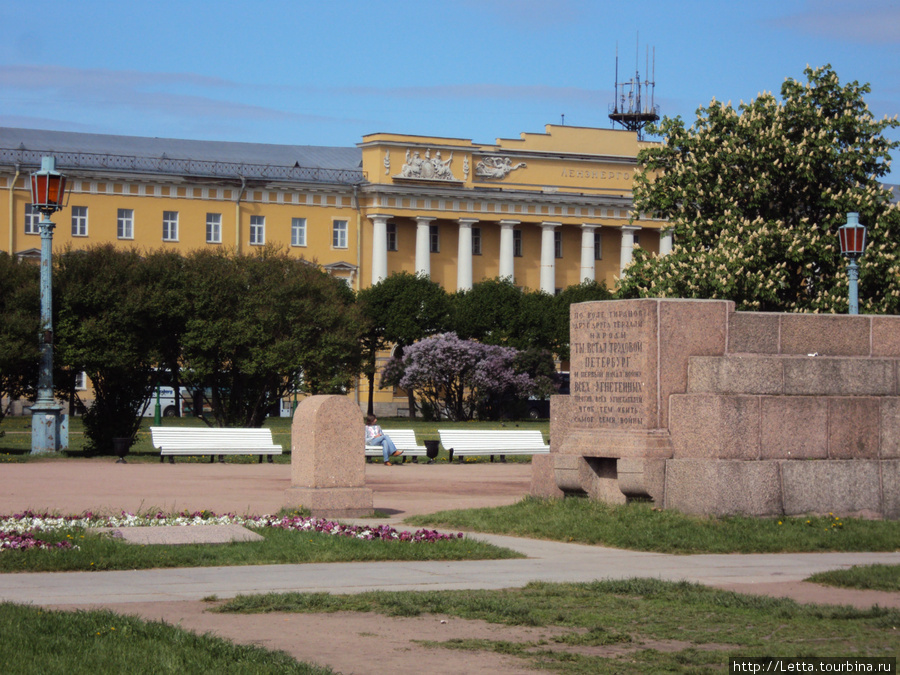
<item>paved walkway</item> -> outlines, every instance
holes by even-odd
[[[262,566],[250,569],[239,567],[178,569],[92,573],[48,573],[0,575],[0,600],[53,604],[132,603],[154,601],[197,600],[212,594],[224,598],[240,594],[280,591],[324,591],[347,594],[367,590],[425,590],[522,586],[532,580],[574,581],[641,576],[672,580],[689,580],[714,586],[804,597],[796,590],[804,578],[817,571],[874,563],[900,564],[900,553],[836,553],[675,556],[481,534],[469,535],[522,552],[527,559],[494,561],[353,563]],[[116,464],[108,460],[70,460],[0,466],[0,514],[32,509],[74,513],[86,511],[208,509],[220,512],[273,513],[283,506],[283,495],[290,483],[290,465],[248,464]],[[375,508],[389,516],[378,520],[402,527],[400,520],[409,515],[447,509],[512,504],[528,492],[530,465],[517,463],[367,466],[367,483],[375,492]],[[812,600],[900,606],[899,593],[865,593],[824,589],[813,595]]]
[[[801,581],[815,571],[879,562],[900,564],[900,553],[854,553],[676,556],[472,533],[475,537],[523,552],[525,559],[492,561],[343,563],[103,572],[0,574],[0,599],[64,609],[104,608],[240,642],[285,651],[300,660],[331,666],[337,673],[415,675],[426,672],[436,675],[518,675],[523,663],[513,656],[488,652],[429,648],[428,643],[489,637],[496,640],[549,643],[553,629],[495,625],[448,616],[393,617],[351,612],[328,614],[224,614],[212,612],[202,598],[282,591],[320,591],[350,593],[376,589],[389,590],[489,589],[519,587],[533,580],[570,581],[640,577],[693,581],[736,591],[789,597],[801,602],[900,607],[900,594],[833,589]],[[202,510],[257,514],[278,512],[290,482],[289,465],[227,464],[116,464],[106,459],[0,465],[0,514],[32,510],[70,513],[92,511]],[[506,464],[366,466],[367,484],[374,489],[375,508],[388,517],[365,521],[398,525],[405,516],[442,510],[514,503],[529,491],[530,465]],[[679,649],[683,646],[657,644],[657,649]]]

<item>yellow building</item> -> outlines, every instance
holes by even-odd
[[[487,278],[511,277],[518,286],[550,292],[593,278],[613,288],[635,245],[665,253],[672,243],[657,220],[631,221],[632,188],[639,142],[634,132],[548,125],[543,133],[528,133],[485,146],[468,140],[381,133],[366,135],[356,147],[325,147],[198,141],[0,128],[0,222],[5,235],[2,248],[20,256],[39,255],[38,214],[31,212],[28,176],[44,155],[54,155],[71,188],[67,207],[55,215],[54,250],[110,242],[125,247],[191,249],[226,246],[245,252],[269,243],[280,244],[361,289],[397,271],[425,273],[452,293]],[[381,403],[389,404],[392,392],[380,392]]]

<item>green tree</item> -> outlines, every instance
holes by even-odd
[[[709,107],[698,109],[696,123],[688,129],[680,118],[666,118],[649,132],[664,136],[663,144],[642,150],[638,159],[644,170],[635,177],[634,214],[667,219],[675,235],[672,255],[657,257],[638,248],[619,288],[620,297],[672,297],[732,299],[743,310],[837,312],[847,311],[847,279],[836,233],[849,212],[858,212],[869,233],[869,246],[860,266],[860,309],[869,313],[898,313],[900,309],[900,268],[895,247],[900,231],[900,214],[878,181],[889,172],[890,152],[899,145],[884,138],[883,131],[899,126],[896,119],[875,120],[863,98],[871,89],[854,81],[842,86],[830,66],[806,69],[807,83],[787,79],[781,87],[781,101],[768,92],[737,108],[713,100]]]
[[[367,322],[362,341],[364,357],[364,372],[369,384],[368,413],[373,414],[374,398],[374,384],[377,367],[376,358],[378,352],[396,345],[400,352],[407,346],[425,337],[447,330],[450,314],[450,299],[441,286],[424,275],[400,272],[395,273],[358,293],[357,298],[361,311]],[[410,416],[415,416],[415,405],[412,392],[410,389]]]
[[[84,415],[84,426],[91,451],[102,454],[113,454],[113,438],[133,438],[140,424],[141,409],[150,392],[153,382],[151,375],[157,358],[159,337],[164,328],[148,308],[146,297],[150,287],[142,257],[134,250],[122,251],[109,244],[76,251],[68,250],[58,257],[54,285],[54,301],[58,305],[55,355],[60,364],[73,372],[85,371],[91,381],[96,398]]]
[[[5,252],[0,252],[0,398],[13,399],[33,396],[37,381],[40,356],[38,337],[40,324],[39,266],[23,262]],[[0,422],[4,417],[6,409],[0,405]]]
[[[308,394],[344,392],[360,366],[358,341],[362,323],[353,302],[353,295],[343,282],[330,276],[311,263],[290,256],[280,248],[266,247],[253,254],[243,255],[225,251],[199,250],[186,259],[185,281],[190,305],[183,338],[184,366],[201,386],[208,390],[213,416],[218,426],[260,427],[269,411],[291,390],[300,377]]]

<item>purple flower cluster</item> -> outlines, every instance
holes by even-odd
[[[0,551],[10,549],[18,550],[39,549],[47,550],[52,549],[70,549],[74,547],[71,542],[63,541],[53,544],[47,542],[37,538],[30,532],[21,533],[13,532],[0,531]]]
[[[49,514],[38,514],[30,511],[10,516],[0,516],[0,549],[53,548],[73,548],[69,541],[51,545],[35,538],[34,533],[42,531],[55,531],[73,528],[102,527],[167,526],[194,526],[236,524],[253,528],[274,527],[305,532],[316,532],[368,540],[399,541],[414,543],[431,543],[463,538],[463,533],[443,534],[433,530],[401,531],[386,525],[361,526],[344,524],[334,521],[296,516],[281,517],[274,515],[252,516],[240,516],[233,514],[218,515],[207,510],[193,512],[185,511],[173,515],[161,512],[139,515],[123,512],[118,515],[100,515],[89,512],[79,515],[62,516]]]
[[[308,532],[312,531],[339,536],[345,536],[368,540],[397,541],[404,541],[414,543],[433,543],[439,541],[447,541],[463,537],[463,533],[449,534],[443,534],[433,530],[422,529],[414,532],[404,531],[399,531],[387,525],[365,526],[343,524],[338,522],[321,519],[298,517],[286,517],[279,519],[273,516],[262,516],[257,521],[259,527],[271,527]]]
[[[460,339],[453,331],[427,338],[407,347],[401,360],[394,357],[385,368],[384,384],[393,379],[401,388],[413,390],[442,416],[457,420],[471,419],[478,404],[491,396],[506,393],[529,396],[538,385],[527,373],[517,372],[515,366],[517,349]]]

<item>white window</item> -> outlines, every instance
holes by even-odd
[[[307,243],[306,218],[292,218],[291,225],[291,246],[305,247]]]
[[[563,257],[562,250],[562,233],[559,231],[554,231],[554,250],[555,258],[559,259]]]
[[[474,227],[471,229],[472,245],[472,255],[482,255],[482,235],[480,227]]]
[[[348,248],[348,222],[344,220],[337,220],[333,222],[333,248]]]
[[[513,253],[514,257],[523,257],[522,230],[517,230],[513,229]]]
[[[134,214],[133,209],[117,209],[117,237],[120,239],[134,239]]]
[[[212,244],[220,244],[222,240],[221,237],[221,227],[222,217],[220,213],[206,213],[206,242]]]
[[[178,212],[174,211],[164,211],[162,224],[163,226],[163,232],[162,237],[163,241],[178,241]]]
[[[439,227],[436,225],[429,225],[430,241],[430,253],[440,253]]]
[[[259,215],[250,217],[250,245],[265,245],[265,216],[257,216]]]
[[[602,260],[602,239],[599,233],[595,232],[594,245],[594,260]]]
[[[25,209],[25,234],[39,234],[40,211],[31,204],[26,204]]]
[[[390,223],[386,224],[387,248],[388,251],[398,251],[397,230],[396,224]]]
[[[75,374],[75,381],[74,386],[75,390],[82,391],[87,390],[87,385],[86,383],[87,379],[86,374],[83,370]]]
[[[81,206],[73,206],[72,209],[71,223],[72,229],[72,236],[86,237],[88,234],[88,208]]]

